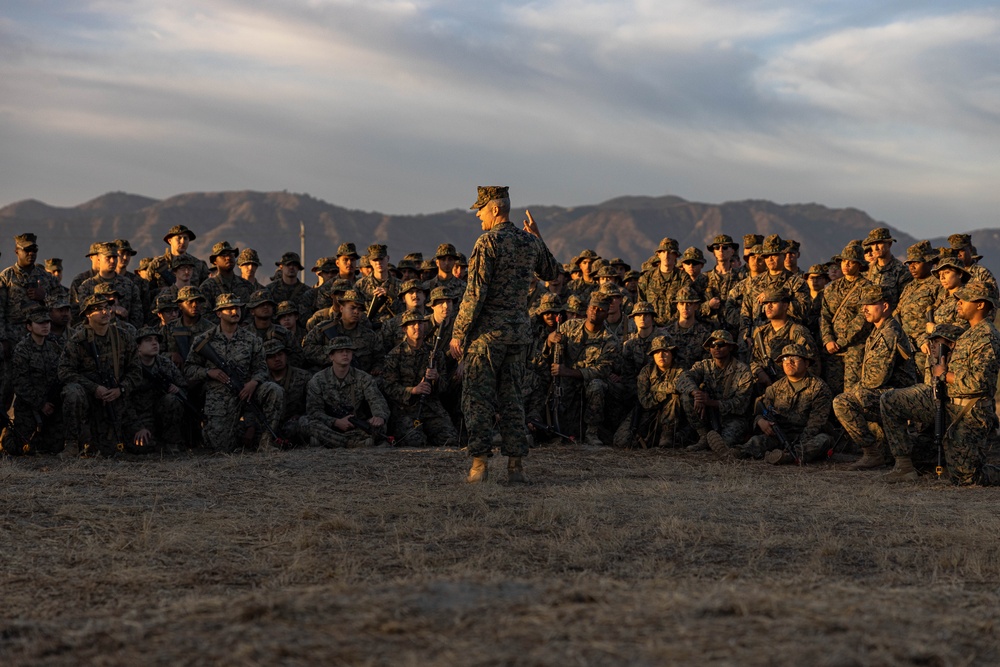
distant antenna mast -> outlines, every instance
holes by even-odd
[[[300,256],[304,266],[306,261],[305,248],[305,229],[304,222],[300,220]]]

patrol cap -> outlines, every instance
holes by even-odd
[[[427,291],[423,283],[417,280],[407,280],[401,284],[399,291],[400,296],[410,292],[423,291]]]
[[[791,296],[786,288],[782,287],[764,289],[762,300],[763,303],[783,302],[791,302]]]
[[[239,248],[233,246],[227,241],[222,241],[213,245],[212,252],[209,258],[210,262],[214,263],[217,257],[224,254],[232,254],[234,257],[239,255]]]
[[[79,311],[81,316],[85,316],[91,311],[106,305],[110,303],[107,299],[101,296],[95,294],[88,297],[81,303]]]
[[[479,210],[486,206],[490,201],[507,198],[509,197],[509,186],[477,186],[477,199],[474,204],[470,207],[470,210]]]
[[[279,304],[272,298],[270,292],[264,288],[253,292],[250,298],[246,304],[246,307],[252,309],[264,304],[270,303],[270,304],[275,307]]]
[[[684,285],[676,292],[672,300],[676,303],[700,303],[705,301],[691,285]]]
[[[372,244],[368,246],[366,257],[370,260],[379,259],[388,256],[388,250],[386,245],[382,244]]]
[[[359,255],[356,250],[355,243],[346,242],[339,245],[338,248],[336,257],[349,256],[355,259],[359,259]]]
[[[955,296],[959,299],[966,302],[985,301],[990,302],[994,308],[998,308],[998,298],[996,290],[993,286],[978,280],[971,280],[955,292]]]
[[[886,291],[881,285],[866,285],[861,288],[859,302],[862,305],[870,305],[889,301]]]
[[[367,255],[360,257],[359,263],[359,267],[364,268],[366,267],[371,268],[371,263],[369,257]]]
[[[450,257],[457,258],[457,251],[454,245],[449,243],[444,243],[439,245],[436,252],[435,259]]]
[[[610,307],[610,301],[607,295],[598,291],[593,291],[590,296],[588,307],[597,307],[606,310]]]
[[[314,266],[310,269],[314,273],[318,273],[322,272],[327,273],[339,272],[339,268],[335,262],[335,258],[327,257],[321,257],[316,260]]]
[[[218,311],[222,309],[233,308],[241,308],[246,305],[238,295],[230,293],[225,293],[218,296],[214,307],[214,311]]]
[[[401,326],[406,326],[415,322],[424,322],[428,321],[427,316],[422,314],[413,308],[403,313],[401,320]]]
[[[239,255],[237,261],[237,266],[252,265],[260,266],[262,264],[256,250],[252,248],[245,248]]]
[[[923,240],[912,245],[907,248],[907,257],[904,263],[908,264],[916,262],[922,262],[920,263],[931,262],[937,258],[937,254],[934,250],[929,241]]]
[[[679,253],[679,249],[678,242],[674,239],[665,236],[660,242],[657,249],[657,253],[662,252],[668,252]]]
[[[651,356],[654,352],[661,351],[666,351],[677,352],[678,346],[672,343],[668,336],[662,335],[658,335],[653,338],[650,345],[649,353]]]
[[[696,263],[705,264],[706,262],[703,252],[698,248],[693,246],[686,249],[681,257],[681,263]]]
[[[897,240],[892,237],[890,231],[886,228],[880,227],[872,230],[869,233],[862,243],[862,245],[866,248],[876,243],[893,242]]]
[[[337,350],[347,349],[352,351],[357,349],[353,340],[347,336],[338,336],[330,341],[325,347],[325,351],[328,355]]]
[[[84,256],[89,257],[95,256],[100,254],[101,242],[93,242],[89,247],[88,253]]]
[[[930,339],[937,338],[943,338],[951,342],[955,342],[964,333],[966,329],[954,324],[948,323],[941,323],[935,325],[930,335]]]
[[[739,249],[739,244],[735,242],[733,238],[726,234],[719,234],[714,237],[712,241],[707,247],[708,251],[712,252],[717,248],[731,247],[735,249]]]
[[[169,292],[165,292],[158,295],[155,300],[154,307],[151,309],[154,314],[170,310],[177,310],[178,308],[174,295]]]
[[[186,286],[181,288],[178,292],[175,302],[178,303],[195,300],[199,300],[204,302],[208,300],[206,298],[201,292],[199,288],[194,286]]]
[[[637,301],[634,305],[630,314],[630,317],[634,317],[638,315],[646,314],[655,316],[656,313],[654,308],[650,302],[646,301]]]
[[[140,342],[145,338],[153,336],[157,338],[160,343],[164,343],[164,336],[159,326],[142,326],[137,332],[135,338],[136,342]]]
[[[176,270],[184,266],[195,267],[197,263],[194,257],[186,253],[182,255],[172,257],[171,262],[171,270]]]
[[[275,313],[275,317],[279,318],[285,315],[292,314],[298,315],[299,311],[294,302],[287,300],[279,303]]]
[[[536,314],[555,313],[565,312],[565,308],[561,300],[558,295],[551,293],[547,293],[542,296],[538,307],[536,310]]]
[[[707,349],[714,343],[721,342],[733,347],[737,347],[738,344],[734,341],[732,335],[727,331],[722,329],[713,331],[703,344],[703,348]]]
[[[130,256],[134,256],[138,254],[132,247],[128,239],[116,239],[114,242],[119,252],[126,252]]]
[[[50,258],[45,260],[44,265],[45,270],[50,272],[53,271],[59,271],[63,270],[63,260],[60,258]]]
[[[264,342],[263,349],[265,357],[271,357],[287,350],[285,343],[281,340],[277,338],[273,338]]]
[[[28,321],[34,323],[51,322],[50,309],[40,305],[36,305],[25,312],[25,316]]]
[[[197,237],[192,231],[183,224],[172,226],[163,238],[165,243],[169,243],[169,239],[174,236],[182,235],[187,235],[190,241],[194,241]]]
[[[453,300],[444,287],[436,287],[431,290],[428,302],[432,306],[441,301],[451,301]],[[541,298],[544,300],[544,296]]]
[[[295,252],[286,252],[281,257],[281,259],[274,265],[279,267],[287,265],[293,265],[300,270],[304,270],[299,254]]]
[[[358,291],[352,289],[344,292],[339,298],[340,303],[353,302],[357,303],[364,307],[365,302]]]
[[[25,233],[14,236],[16,249],[24,249],[34,247],[37,249],[37,236],[32,233]]]
[[[972,245],[971,238],[971,234],[953,234],[948,237],[948,241],[952,249],[961,250],[969,247]]]
[[[810,354],[804,345],[793,343],[783,347],[776,361],[782,362],[785,357],[790,357],[792,356],[799,357],[808,361],[811,363],[815,361],[814,357]]]
[[[765,256],[769,256],[786,253],[786,248],[785,243],[778,234],[767,235],[763,241],[761,255]]]

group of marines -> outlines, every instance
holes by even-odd
[[[824,264],[799,269],[799,243],[749,233],[741,244],[720,233],[705,248],[715,259],[711,271],[700,247],[683,250],[668,237],[637,271],[618,257],[607,262],[588,249],[514,296],[532,319],[526,354],[516,360],[526,423],[505,424],[496,408],[495,433],[522,427],[537,444],[550,439],[620,447],[666,447],[710,451],[723,459],[754,458],[777,464],[820,460],[860,450],[855,470],[894,465],[886,481],[914,480],[943,456],[942,474],[957,484],[993,484],[1000,478],[985,456],[998,421],[994,410],[1000,342],[993,320],[999,301],[996,279],[980,263],[968,235],[954,234],[943,249],[923,241],[908,248],[905,263],[893,256],[891,233],[880,227]],[[219,452],[299,446],[463,446],[469,440],[466,405],[486,405],[488,429],[490,398],[476,403],[478,369],[469,376],[459,347],[476,312],[475,297],[465,293],[470,263],[449,243],[440,244],[432,261],[414,253],[391,265],[387,246],[373,243],[362,257],[351,242],[315,262],[316,285],[305,284],[299,254],[286,252],[266,286],[258,282],[259,253],[218,241],[206,262],[186,252],[195,232],[179,224],[165,234],[166,252],[128,269],[135,252],[126,239],[91,245],[92,268],[63,288],[61,259],[37,264],[38,244],[33,233],[15,236],[16,263],[0,272],[0,319],[4,406],[14,410],[0,442],[7,454],[44,453],[86,457],[127,452],[175,453],[197,447]],[[936,400],[945,402],[946,429],[933,438]],[[470,270],[487,271],[477,245]],[[464,297],[466,302],[459,332],[453,328]]]

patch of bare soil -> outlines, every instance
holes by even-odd
[[[633,452],[562,446],[537,448],[525,462],[533,486],[506,487],[503,459],[493,458],[490,483],[471,487],[462,483],[469,459],[454,450],[303,450],[271,455],[116,461],[17,460],[0,462],[0,665],[275,665],[602,665],[724,664],[745,665],[967,665],[1000,663],[1000,521],[997,489],[959,489],[930,482],[890,487],[879,482],[880,472],[849,473],[843,464],[776,468],[757,462],[721,463],[706,455],[667,451]]]

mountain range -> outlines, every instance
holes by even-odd
[[[236,191],[187,193],[161,200],[115,191],[73,207],[56,207],[31,199],[0,207],[0,239],[7,239],[0,248],[9,258],[13,257],[13,235],[29,231],[38,234],[41,258],[63,257],[67,284],[72,276],[90,266],[84,255],[92,241],[128,238],[141,257],[164,253],[163,235],[172,225],[185,224],[198,235],[188,251],[207,260],[214,242],[225,240],[240,248],[255,247],[265,264],[260,271],[262,279],[285,251],[300,251],[300,222],[305,228],[307,268],[319,257],[334,254],[339,243],[352,240],[362,254],[369,243],[387,243],[392,262],[411,252],[421,252],[430,259],[439,243],[450,242],[468,255],[481,229],[471,210],[457,209],[425,215],[393,215],[342,208],[304,193]],[[888,227],[897,240],[893,253],[904,258],[905,248],[917,239],[854,208],[833,209],[817,204],[778,204],[760,199],[712,204],[693,202],[674,196],[623,196],[594,205],[571,207],[536,205],[513,208],[511,218],[519,224],[527,207],[538,222],[550,250],[565,263],[587,247],[604,257],[621,257],[636,268],[655,251],[661,237],[677,238],[681,250],[693,245],[703,249],[720,232],[728,233],[739,243],[745,233],[776,234],[802,242],[801,268],[829,259],[853,239],[864,238],[873,227]],[[1000,229],[972,230],[974,244],[985,257],[983,263],[995,273],[1000,269]],[[945,245],[947,235],[964,229],[941,229],[942,236],[930,239],[935,246]]]

